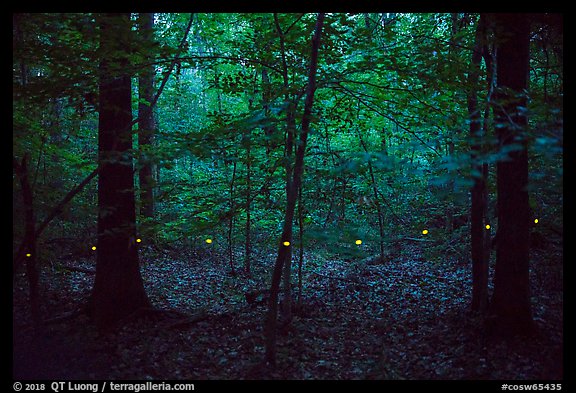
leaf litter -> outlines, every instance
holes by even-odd
[[[273,370],[263,367],[264,348],[263,327],[267,303],[247,305],[244,294],[252,289],[268,287],[273,255],[255,255],[251,278],[244,274],[230,275],[226,257],[216,254],[200,254],[190,251],[172,255],[149,249],[142,251],[142,274],[150,300],[157,309],[175,311],[129,320],[115,333],[98,334],[85,314],[48,325],[40,336],[33,336],[28,314],[27,291],[24,275],[17,273],[13,287],[14,378],[45,379],[189,379],[338,379],[418,380],[453,379],[562,379],[562,285],[547,272],[557,270],[558,261],[548,259],[548,265],[532,263],[533,309],[539,332],[532,337],[499,342],[484,336],[482,318],[469,312],[471,280],[471,264],[451,259],[431,262],[422,257],[422,249],[407,244],[401,255],[379,264],[323,258],[313,253],[306,253],[301,300],[291,324],[280,329],[278,344],[278,366]],[[42,286],[44,315],[56,315],[79,308],[88,297],[94,277],[82,273],[44,267]],[[92,259],[81,259],[76,264],[94,268]],[[182,321],[182,315],[201,316]]]

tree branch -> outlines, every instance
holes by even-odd
[[[180,60],[190,61],[191,60],[226,60],[238,62],[243,62],[260,65],[264,67],[274,71],[282,75],[282,70],[279,69],[269,64],[259,60],[227,55],[213,54],[215,55],[190,55],[180,58]]]
[[[409,129],[403,125],[391,116],[384,113],[377,107],[371,103],[369,103],[364,100],[355,92],[344,86],[339,85],[344,92],[351,96],[355,98],[364,106],[378,114],[391,121],[400,128],[404,130],[412,135],[422,144],[434,152],[437,156],[442,157],[442,154],[435,149],[434,147],[429,145],[413,131]]]

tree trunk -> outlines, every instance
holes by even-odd
[[[289,86],[288,67],[286,53],[284,32],[280,25],[278,16],[275,12],[274,16],[275,26],[279,37],[282,65],[283,86],[285,90],[284,98],[287,110],[286,115],[286,139],[284,156],[285,166],[287,206],[291,204],[290,199],[292,198],[296,199],[296,195],[292,196],[291,193],[298,192],[294,190],[294,167],[293,163],[294,145],[294,140],[296,136],[296,118],[295,114],[296,108],[296,104],[295,99],[291,98]],[[280,247],[284,247],[283,260],[282,264],[284,272],[283,276],[285,293],[282,311],[283,318],[285,322],[291,321],[291,282],[292,260],[292,245],[285,246],[284,242],[292,243],[292,227],[290,227],[289,234],[283,230],[282,243]],[[291,220],[294,219],[292,214]],[[279,275],[283,274],[280,271]]]
[[[246,155],[246,200],[245,205],[246,213],[245,236],[245,251],[244,270],[250,277],[251,271],[251,259],[252,255],[251,232],[251,169],[251,136],[249,132],[245,137]]]
[[[149,306],[149,301],[146,294],[140,272],[136,236],[136,219],[132,155],[131,108],[131,76],[125,72],[129,65],[128,56],[131,31],[129,14],[105,14],[99,18],[100,35],[100,48],[103,54],[100,66],[99,98],[98,155],[100,167],[98,182],[98,237],[96,275],[91,300],[91,313],[98,328],[102,330],[112,328],[123,318],[140,308]]]
[[[380,203],[379,193],[378,186],[376,181],[372,164],[370,159],[368,165],[369,172],[371,185],[373,193],[373,198],[374,204],[376,208],[378,221],[379,235],[380,259],[383,263],[384,259],[384,225],[382,207]],[[358,137],[361,145],[364,151],[368,154],[368,150],[364,140],[363,139],[360,130],[358,130]]]
[[[481,15],[477,28],[471,64],[471,69],[469,73],[468,112],[470,120],[470,135],[473,142],[471,147],[472,169],[474,176],[474,183],[471,189],[471,233],[472,283],[472,298],[471,307],[473,311],[485,312],[488,305],[488,260],[485,251],[486,224],[485,220],[486,206],[486,186],[483,168],[483,164],[477,161],[482,145],[482,133],[480,110],[478,106],[477,90],[482,56],[483,39],[485,39],[484,28],[485,16]]]
[[[298,270],[298,301],[297,303],[300,308],[302,305],[302,271],[304,260],[303,251],[304,247],[303,234],[303,215],[302,188],[300,188],[298,195],[298,224],[299,232],[298,230],[299,247]]]
[[[149,65],[142,69],[139,76],[139,81],[138,128],[138,142],[140,157],[139,184],[140,184],[140,214],[149,218],[153,217],[155,208],[154,191],[154,164],[150,158],[149,153],[154,140],[154,135],[156,131],[156,124],[153,107],[151,106],[154,99],[154,87],[155,65]],[[141,13],[139,16],[139,25],[141,38],[144,44],[149,45],[153,42],[154,13]]]
[[[272,89],[268,74],[266,68],[262,67],[261,73],[262,85],[262,106],[264,110],[264,114],[268,120],[270,119],[271,113],[270,107],[270,103],[272,100]],[[269,158],[271,152],[276,147],[273,141],[274,135],[274,127],[267,123],[264,129],[265,140],[266,150],[266,157]]]
[[[33,202],[33,194],[29,179],[29,172],[27,163],[30,154],[26,153],[23,158],[20,165],[14,160],[14,168],[20,181],[25,215],[24,219],[25,225],[25,230],[22,250],[26,259],[26,270],[29,287],[29,302],[32,321],[36,332],[39,333],[41,326],[41,315],[39,297],[39,275],[37,265],[36,245],[37,241],[35,226],[35,218]]]
[[[291,244],[285,245],[285,242],[291,242],[292,236],[294,213],[298,192],[301,182],[304,165],[304,157],[311,118],[311,113],[316,85],[316,76],[319,46],[324,18],[324,13],[318,13],[312,44],[311,58],[308,77],[308,81],[300,138],[300,143],[297,148],[293,176],[292,180],[287,188],[287,205],[285,213],[284,223],[277,256],[273,271],[268,310],[265,328],[266,361],[273,366],[276,362],[276,348],[278,300],[278,295],[281,276],[284,265],[291,254]]]
[[[25,14],[17,13],[13,13],[12,19],[13,33],[13,46],[15,50],[14,52],[14,61],[18,63],[19,69],[19,74],[14,73],[15,77],[19,77],[19,80],[21,87],[26,87],[30,76],[30,70],[25,60],[25,57],[17,54],[16,49],[25,47],[25,43],[27,39],[26,31],[27,31],[25,26],[23,26]]]
[[[529,264],[529,204],[527,187],[528,183],[528,158],[526,134],[527,120],[525,111],[527,100],[525,91],[528,87],[529,65],[529,22],[526,14],[496,14],[495,19],[496,37],[498,45],[497,54],[497,100],[495,112],[498,138],[501,148],[511,149],[508,159],[497,162],[498,222],[498,233],[499,239],[497,243],[494,292],[490,307],[491,320],[498,329],[492,333],[505,336],[528,333],[533,326],[530,299]]]
[[[234,263],[233,244],[233,234],[234,220],[235,214],[234,193],[237,163],[234,159],[233,166],[232,175],[229,190],[229,204],[230,212],[229,216],[228,239],[228,245],[229,263],[232,275],[236,275]]]

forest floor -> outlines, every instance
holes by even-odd
[[[86,315],[72,313],[84,304],[92,288],[94,275],[63,269],[57,263],[44,267],[42,285],[43,314],[49,322],[40,335],[34,335],[28,315],[26,281],[22,273],[15,276],[13,292],[13,379],[129,379],[134,380],[269,379],[488,380],[558,380],[563,378],[563,290],[561,245],[533,252],[531,276],[534,319],[538,328],[532,336],[500,341],[489,338],[483,332],[482,319],[469,311],[471,284],[471,264],[447,257],[429,261],[420,244],[406,243],[401,253],[382,264],[322,258],[318,253],[305,255],[302,301],[289,327],[282,330],[278,340],[278,365],[274,371],[261,366],[264,354],[263,323],[268,303],[247,304],[244,293],[267,287],[244,275],[230,276],[226,257],[208,253],[201,254],[184,249],[161,252],[146,248],[141,251],[142,272],[148,294],[155,308],[180,312],[148,313],[126,320],[123,327],[111,333],[98,333]],[[254,255],[253,277],[269,277],[274,255]],[[67,261],[68,265],[93,269],[94,257]],[[69,318],[53,319],[71,313]]]

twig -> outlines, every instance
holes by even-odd
[[[313,271],[312,274],[322,277],[330,279],[335,279],[343,281],[350,282],[358,284],[363,284],[361,281],[353,279],[342,277],[333,276],[327,275]]]
[[[54,324],[68,321],[88,312],[88,308],[87,304],[84,304],[72,311],[64,313],[60,315],[50,319],[44,321],[42,325],[46,326],[50,324]]]
[[[85,273],[86,274],[93,275],[97,272],[96,271],[95,269],[85,268],[77,266],[71,266],[65,265],[61,267],[64,268],[66,270],[77,272]]]
[[[399,239],[400,240],[413,241],[422,242],[428,242],[432,243],[436,241],[435,240],[429,239],[415,238],[408,237],[404,237]]]
[[[184,318],[176,321],[163,326],[163,329],[167,329],[184,328],[201,321],[208,319],[211,316],[204,310],[201,311],[186,318]]]

